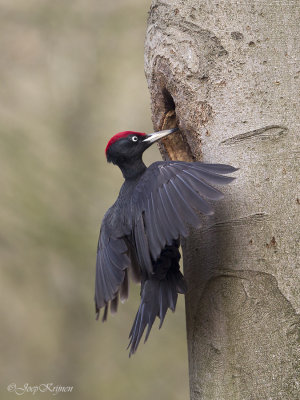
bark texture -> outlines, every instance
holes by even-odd
[[[217,214],[203,222],[203,229],[193,233],[184,244],[184,270],[189,286],[186,302],[187,331],[190,377],[191,398],[207,400],[257,400],[272,399],[297,400],[300,392],[299,312],[300,308],[299,283],[299,212],[300,208],[299,179],[299,128],[300,124],[299,97],[300,90],[299,1],[230,1],[166,0],[151,2],[145,46],[145,71],[151,95],[153,122],[155,129],[172,127],[177,120],[182,135],[175,139],[170,138],[161,147],[163,155],[168,158],[228,163],[240,168],[235,182],[226,188],[226,198],[215,205]]]

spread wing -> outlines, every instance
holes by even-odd
[[[117,311],[119,295],[120,295],[121,301],[126,299],[128,296],[128,278],[127,274],[128,268],[131,264],[129,256],[129,248],[125,236],[120,236],[120,232],[114,232],[112,228],[111,219],[112,209],[109,209],[102,222],[97,249],[95,288],[95,302],[97,317],[98,320],[100,308],[105,307],[102,319],[106,321],[109,303],[110,301],[112,313]]]
[[[149,167],[141,178],[135,189],[132,199],[132,209],[135,216],[134,227],[134,235],[139,262],[151,275],[152,265],[151,258],[156,261],[166,244],[171,244],[173,239],[177,239],[180,235],[184,237],[188,236],[188,226],[200,227],[200,220],[197,211],[205,215],[213,215],[213,206],[206,200],[220,200],[224,195],[211,185],[221,185],[230,183],[234,178],[223,175],[236,171],[237,169],[225,164],[207,164],[199,162],[192,163],[176,161],[156,162]]]

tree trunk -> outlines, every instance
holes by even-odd
[[[166,158],[228,163],[239,168],[236,181],[225,189],[225,199],[215,204],[215,216],[205,220],[200,231],[194,231],[183,246],[184,270],[189,289],[186,299],[186,309],[191,398],[207,400],[266,400],[272,399],[297,400],[300,392],[299,310],[300,306],[299,285],[299,161],[299,134],[300,114],[298,105],[300,92],[299,43],[299,1],[227,1],[166,0],[152,2],[145,45],[145,69],[152,100],[153,122],[155,129],[173,127],[175,119],[182,133],[166,139],[160,149]]]

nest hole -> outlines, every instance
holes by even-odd
[[[193,156],[190,148],[182,132],[180,130],[179,132],[169,136],[162,140],[162,145],[160,148],[162,152],[165,159],[174,160],[193,161]],[[179,123],[178,118],[175,111],[176,106],[172,96],[168,90],[165,87],[162,91],[163,103],[164,109],[163,118],[160,125],[160,129],[163,130],[179,127]]]
[[[165,111],[166,113],[170,111],[174,111],[175,114],[175,103],[173,99],[173,98],[169,92],[165,87],[162,92],[163,96]]]

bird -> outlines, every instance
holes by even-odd
[[[237,171],[234,167],[224,164],[210,164],[197,161],[192,162],[178,161],[156,161],[147,168],[142,159],[143,153],[154,143],[162,138],[179,131],[178,127],[148,134],[142,132],[126,131],[117,133],[109,140],[105,150],[107,162],[118,166],[123,174],[124,180],[117,199],[103,217],[98,241],[96,262],[95,297],[96,319],[99,319],[100,309],[104,308],[102,321],[106,321],[109,307],[112,314],[117,311],[119,299],[123,302],[128,298],[129,278],[141,284],[140,296],[141,300],[129,336],[129,356],[135,353],[146,329],[144,341],[146,343],[156,317],[160,320],[159,327],[161,327],[168,309],[175,311],[178,294],[186,294],[187,285],[179,266],[180,254],[180,238],[188,236],[190,227],[199,228],[201,224],[200,214],[211,215],[215,212],[209,200],[223,199],[223,194],[213,186],[227,184],[236,178],[225,175]]]

